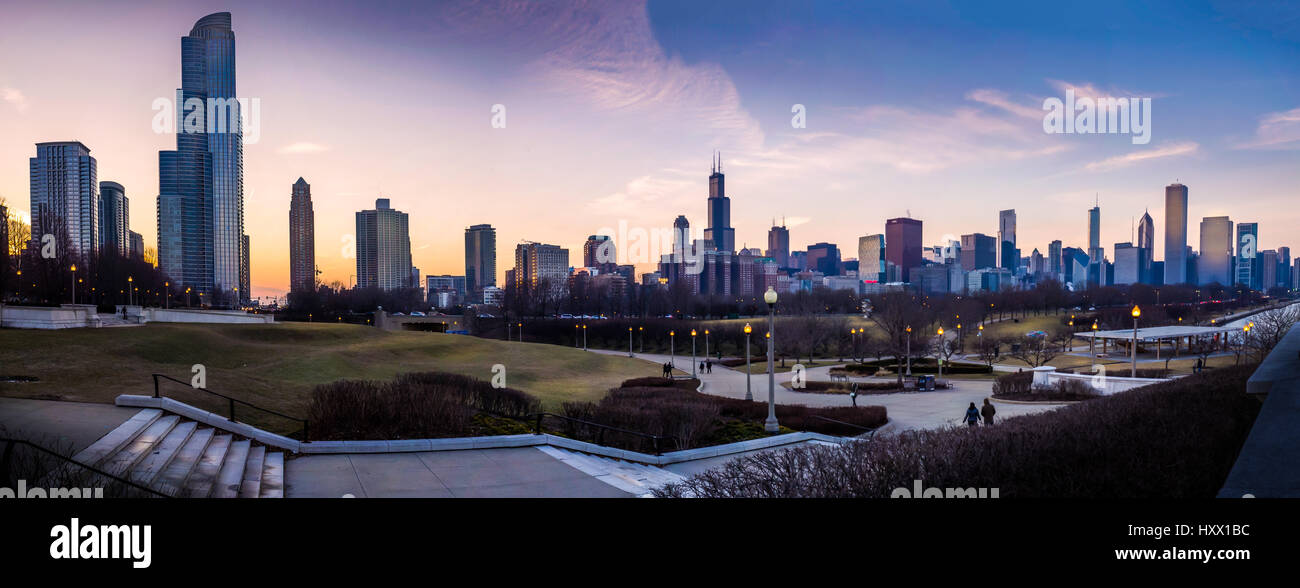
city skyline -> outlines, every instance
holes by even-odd
[[[240,93],[263,100],[261,141],[245,146],[247,206],[287,210],[283,187],[299,176],[314,178],[321,280],[347,282],[355,264],[341,253],[353,214],[378,197],[393,197],[412,216],[412,263],[431,275],[461,273],[464,226],[491,222],[504,248],[525,238],[578,250],[586,236],[622,221],[646,228],[666,228],[679,213],[707,227],[705,152],[723,151],[731,180],[729,215],[736,249],[764,244],[772,216],[787,216],[792,251],[825,241],[851,252],[859,237],[883,232],[886,219],[910,215],[925,222],[924,247],[972,233],[996,234],[998,209],[1017,210],[1017,246],[1027,252],[1060,238],[1067,246],[1086,247],[1086,226],[1076,220],[1098,194],[1111,222],[1100,227],[1102,249],[1130,239],[1129,220],[1146,207],[1165,226],[1160,186],[1179,181],[1195,188],[1187,206],[1188,225],[1213,215],[1263,223],[1261,252],[1297,242],[1300,224],[1285,204],[1294,197],[1297,133],[1294,98],[1298,42],[1282,33],[1254,37],[1238,29],[1270,31],[1268,21],[1209,7],[1149,32],[1154,40],[1194,31],[1202,37],[1179,50],[1204,59],[1195,73],[1170,68],[1144,75],[1140,68],[1050,64],[1021,54],[1026,45],[1060,53],[1097,41],[1113,54],[1141,48],[1156,62],[1164,50],[1138,37],[1139,11],[1122,17],[1115,34],[1085,25],[1059,41],[1022,30],[1032,11],[960,6],[940,22],[1002,20],[1015,39],[989,45],[990,58],[1014,58],[1023,74],[1004,67],[938,80],[871,61],[868,49],[888,47],[952,73],[961,45],[925,49],[904,35],[925,33],[912,25],[858,46],[856,33],[906,21],[913,8],[881,7],[875,25],[850,8],[842,9],[846,30],[815,40],[799,34],[745,51],[783,18],[796,28],[826,18],[796,7],[766,7],[720,38],[703,32],[735,7],[727,2],[694,11],[669,3],[574,7],[548,13],[503,6],[489,18],[468,16],[455,5],[414,9],[409,28],[387,14],[359,24],[346,7],[259,6],[233,1],[228,6],[239,34]],[[0,71],[0,124],[14,130],[0,149],[0,191],[11,209],[27,209],[25,168],[33,143],[76,139],[94,150],[102,176],[117,181],[131,194],[131,227],[156,247],[157,152],[174,148],[174,137],[151,132],[152,100],[176,88],[176,38],[210,11],[190,4],[82,8],[114,36],[86,55],[97,30]],[[1043,134],[1041,97],[1062,95],[1064,88],[1154,96],[1152,143],[1134,146],[1124,137]],[[289,287],[288,230],[279,213],[250,219],[252,296],[280,295]],[[477,48],[507,26],[520,28],[519,43],[539,43],[537,60],[512,65],[495,52],[472,59],[429,56],[447,45]],[[123,95],[87,100],[57,76],[37,75],[79,48],[90,80],[113,78]],[[71,34],[51,7],[13,7],[15,33],[0,42],[12,54],[35,29],[56,40]],[[1258,91],[1231,99],[1201,82],[1205,69],[1254,83]],[[441,99],[417,108],[365,93],[379,83],[391,94],[436,93]],[[592,91],[619,81],[670,90],[657,97]],[[775,54],[789,54],[794,62],[828,47],[844,56],[805,71]],[[419,60],[418,77],[362,68],[365,60],[380,58],[397,66]],[[612,29],[628,33],[628,48],[595,48],[590,40]],[[490,128],[490,108],[498,102],[510,108],[507,128]],[[790,128],[792,104],[808,108],[808,128]],[[572,27],[571,39],[546,38],[539,32],[556,23]],[[840,85],[817,80],[835,72],[849,74]],[[637,263],[639,272],[653,269],[654,255]],[[603,56],[614,60],[608,72],[594,67]],[[429,142],[425,129],[437,128],[442,141]],[[1165,259],[1161,234],[1154,257]],[[697,81],[688,92],[675,83]]]

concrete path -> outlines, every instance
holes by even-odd
[[[430,452],[368,454],[306,455],[286,461],[286,497],[338,498],[348,494],[358,498],[508,497],[531,498],[612,498],[633,496],[534,447]]]
[[[5,430],[0,435],[26,439],[50,449],[65,450],[75,453],[84,449],[134,416],[140,410],[106,404],[11,398],[0,397],[0,426]]]
[[[929,392],[904,392],[884,394],[863,394],[858,397],[858,405],[877,405],[886,407],[890,421],[885,433],[914,429],[927,429],[959,424],[969,404],[974,401],[980,407],[984,399],[991,396],[992,380],[953,380],[954,389]],[[797,392],[780,385],[791,380],[792,373],[776,373],[775,400],[777,404],[823,407],[853,405],[848,395]],[[719,396],[744,399],[746,392],[746,373],[715,364],[711,374],[696,374],[704,384],[703,392]],[[1032,405],[995,403],[999,418],[1040,412],[1057,408],[1062,405]],[[766,401],[768,396],[767,374],[753,374],[750,383],[755,401]],[[810,368],[806,373],[809,380],[820,381],[829,380],[830,365]],[[637,358],[661,365],[669,360],[668,355],[648,354],[636,354]],[[691,358],[678,355],[676,365],[689,375]],[[856,381],[891,381],[893,378],[861,378]],[[627,354],[606,350],[591,350],[596,353],[623,355]]]

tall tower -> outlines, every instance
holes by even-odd
[[[725,177],[721,170],[720,152],[714,161],[709,179],[708,218],[708,227],[705,231],[704,237],[706,241],[712,241],[714,248],[724,252],[734,252],[734,231],[730,225],[730,200],[725,194]]]
[[[314,227],[314,212],[309,184],[301,177],[292,185],[291,203],[289,215],[290,277],[290,290],[315,290]]]
[[[1204,217],[1200,224],[1200,251],[1197,261],[1197,280],[1200,285],[1215,283],[1227,286],[1232,285],[1231,270],[1231,261],[1233,257],[1233,222],[1226,215],[1216,217]]]
[[[1151,275],[1154,262],[1154,245],[1155,231],[1154,222],[1148,211],[1144,211],[1144,214],[1139,221],[1137,227],[1137,246],[1142,249],[1142,266],[1147,278],[1147,282],[1155,282],[1155,276]]]
[[[177,150],[159,152],[160,190],[158,199],[159,263],[176,283],[208,294],[232,292],[248,281],[242,269],[251,256],[244,248],[242,119],[236,91],[235,37],[231,28],[231,13],[221,12],[202,17],[181,41],[181,64],[182,86],[178,91]],[[210,297],[216,304],[231,305],[249,296],[245,290],[235,298]],[[188,124],[195,121],[202,123],[195,128]]]
[[[1164,284],[1170,285],[1187,283],[1187,220],[1188,188],[1180,183],[1175,183],[1167,186],[1165,195]]]
[[[674,260],[678,262],[682,261],[686,253],[687,246],[690,241],[690,234],[689,221],[685,215],[680,215],[674,220],[673,227],[673,250]]]
[[[412,281],[412,269],[410,249],[408,214],[391,208],[389,198],[376,199],[375,209],[358,211],[356,215],[356,244],[357,286],[361,288],[376,287],[383,290],[388,290],[417,286]]]
[[[1089,284],[1098,285],[1102,284],[1102,267],[1104,255],[1100,243],[1100,208],[1098,204],[1089,210],[1089,245],[1087,253],[1089,260],[1087,279]]]
[[[901,281],[910,282],[910,269],[921,266],[922,258],[923,227],[922,221],[909,218],[894,218],[886,220],[885,242],[886,260],[895,265],[898,269]]]
[[[30,159],[30,187],[31,237],[38,245],[45,234],[66,236],[68,245],[74,253],[88,258],[94,254],[99,243],[99,186],[97,182],[97,164],[89,149],[79,141],[37,143],[37,156]]]
[[[98,248],[102,250],[106,248],[111,249],[123,256],[128,255],[130,245],[129,210],[129,201],[121,184],[110,181],[103,181],[99,183],[100,191],[98,218],[99,225],[98,236]]]
[[[497,270],[496,265],[495,229],[489,224],[479,224],[468,227],[465,231],[465,290],[473,302],[482,302],[482,292],[485,287],[496,285]]]
[[[766,256],[773,259],[776,263],[778,268],[784,268],[789,266],[790,244],[789,229],[782,222],[779,226],[774,223],[768,234],[768,247],[766,252]]]
[[[999,211],[999,227],[998,246],[999,252],[998,266],[1010,270],[1014,273],[1018,268],[1020,260],[1020,255],[1016,245],[1016,213],[1014,209]]]

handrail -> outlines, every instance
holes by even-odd
[[[98,475],[106,477],[118,482],[163,498],[172,498],[169,495],[82,463],[73,459],[26,440],[9,438],[0,438],[0,442],[6,445],[0,460],[0,480],[8,477],[11,464],[13,448],[15,444],[23,445],[90,471]]]
[[[652,443],[655,455],[661,455],[660,440],[671,440],[676,438],[669,436],[663,436],[630,430],[576,418],[547,412],[540,412],[527,415],[525,418],[534,420],[534,434],[541,434],[542,419],[547,416],[598,428],[602,431],[608,430],[650,439]]]
[[[808,415],[813,418],[854,428],[864,431],[874,434],[877,430],[877,428],[867,427],[830,418],[819,415]]]
[[[163,374],[153,373],[154,389],[153,398],[161,398],[159,380],[161,378],[220,397],[228,401],[229,413],[228,419],[233,423],[237,422],[235,418],[235,404],[238,403],[263,412],[283,418],[303,423],[303,437],[302,442],[310,443],[309,428],[309,420],[291,416],[258,406],[243,400],[238,399],[201,387],[194,386],[190,383]]]

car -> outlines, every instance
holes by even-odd
[[[424,317],[427,315],[423,312],[419,311],[413,311],[410,316],[419,317]]]

